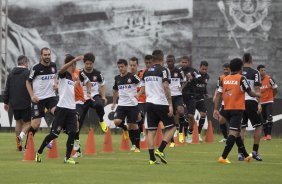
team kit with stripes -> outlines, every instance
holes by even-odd
[[[199,69],[192,68],[191,57],[183,56],[178,59],[173,55],[165,56],[162,50],[155,50],[143,59],[145,66],[142,70],[137,70],[141,62],[135,57],[128,59],[119,59],[116,64],[119,74],[114,77],[112,91],[113,102],[111,108],[114,113],[114,124],[123,130],[123,138],[131,142],[131,151],[140,152],[140,141],[145,139],[148,145],[149,165],[168,163],[164,151],[166,147],[175,147],[174,137],[177,137],[180,143],[192,143],[192,136],[194,128],[196,109],[200,115],[198,122],[199,140],[202,141],[201,134],[207,115],[207,108],[204,99],[212,97],[208,94],[207,87],[209,79],[208,70],[209,62],[201,61]],[[22,118],[23,114],[29,114],[31,121],[29,129],[25,132],[21,132],[17,137],[17,147],[19,151],[23,150],[22,141],[25,135],[34,135],[40,126],[41,119],[48,110],[54,117],[50,133],[45,137],[36,153],[35,162],[42,162],[42,154],[45,147],[52,148],[54,139],[58,137],[61,131],[68,135],[64,162],[68,164],[78,164],[75,158],[82,156],[79,135],[89,108],[94,109],[97,113],[99,122],[102,132],[106,133],[109,129],[103,118],[105,114],[104,107],[107,103],[106,92],[106,84],[102,72],[94,69],[95,57],[94,53],[87,53],[82,56],[75,57],[70,54],[65,55],[64,65],[58,70],[55,63],[51,62],[51,50],[45,47],[41,51],[41,60],[31,68],[29,76],[26,80],[26,88],[31,100],[31,110],[19,111],[14,112],[16,120]],[[263,160],[259,152],[260,140],[271,140],[272,118],[272,107],[278,87],[273,78],[267,74],[265,65],[259,65],[256,70],[252,68],[252,57],[250,53],[245,53],[242,58],[235,58],[223,65],[217,81],[216,89],[213,96],[214,108],[213,117],[218,120],[223,137],[220,141],[226,144],[222,153],[218,160],[219,164],[229,164],[228,155],[236,143],[238,151],[238,160],[248,162],[252,159],[259,161]],[[244,143],[244,138],[249,119],[254,130],[253,150],[247,153]],[[156,149],[155,147],[156,133],[160,123],[163,128],[163,139]],[[85,66],[81,69],[76,68],[76,62],[83,62]],[[146,131],[144,129],[145,116],[147,118]],[[7,86],[4,94],[9,94]],[[75,150],[75,154],[71,155],[72,150]],[[9,98],[4,96],[4,101]]]

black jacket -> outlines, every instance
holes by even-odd
[[[17,110],[22,110],[27,108],[30,107],[31,103],[30,95],[29,94],[26,87],[26,80],[28,79],[29,75],[29,70],[26,68],[20,67],[16,67],[9,73],[4,93],[4,103],[10,105],[12,109]]]

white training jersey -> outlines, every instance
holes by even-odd
[[[170,83],[170,72],[164,67],[159,64],[155,64],[146,71],[144,73],[142,80],[142,86],[145,86],[146,102],[151,103],[157,105],[169,105],[167,100],[163,86],[163,82],[165,82],[166,81]]]
[[[180,69],[175,67],[174,69],[170,70],[171,78],[170,88],[171,92],[171,96],[178,96],[182,95],[181,87],[181,83],[186,82],[186,77],[184,76],[184,72]]]
[[[243,70],[242,75],[245,76],[252,90],[254,91],[256,86],[259,87],[261,87],[261,78],[260,73],[256,70],[249,67],[243,67]],[[249,94],[247,93],[245,93],[245,100],[252,100],[257,101],[256,98],[249,96]]]
[[[118,91],[119,97],[118,102],[118,106],[134,106],[138,105],[138,101],[136,97],[137,93],[137,89],[138,85],[140,82],[140,78],[136,75],[129,73],[126,74],[128,75],[122,76],[119,75],[115,76],[115,82],[113,88],[114,90]]]
[[[76,109],[75,95],[74,86],[74,82],[70,73],[68,72],[64,72],[66,73],[60,73],[58,74],[59,80],[58,89],[59,101],[57,105],[58,107],[70,109]]]
[[[47,98],[54,97],[56,96],[55,92],[53,88],[56,76],[57,71],[56,64],[52,62],[51,61],[50,65],[46,66],[40,63],[34,65],[31,70],[30,72],[29,79],[28,79],[32,84],[33,91],[34,95],[38,97],[39,100],[42,100]]]

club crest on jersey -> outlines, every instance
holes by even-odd
[[[130,83],[132,82],[131,78],[129,78],[127,82]]]
[[[174,77],[177,78],[178,76],[178,74],[176,73],[174,73]]]
[[[93,76],[93,81],[97,81],[97,77],[95,76]]]
[[[56,68],[52,67],[51,68],[52,73],[55,73],[55,69]]]

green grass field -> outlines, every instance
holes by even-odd
[[[62,133],[58,140],[59,154],[59,159],[46,159],[47,149],[45,149],[42,163],[38,163],[30,161],[22,161],[24,153],[15,151],[15,137],[14,133],[0,133],[0,184],[13,183],[75,183],[79,184],[84,183],[98,183],[109,184],[113,183],[132,184],[151,184],[185,183],[230,184],[247,184],[251,183],[258,184],[263,183],[276,184],[281,183],[282,175],[282,163],[281,159],[282,147],[282,139],[275,139],[261,143],[260,151],[264,160],[263,162],[258,162],[253,159],[251,163],[237,162],[237,150],[235,145],[228,158],[232,163],[228,165],[221,165],[216,162],[224,147],[222,143],[191,145],[173,148],[166,148],[166,152],[168,163],[167,165],[148,165],[148,151],[142,151],[141,153],[125,152],[118,151],[121,140],[121,135],[113,135],[114,153],[101,153],[103,139],[103,135],[95,135],[97,155],[91,156],[84,156],[75,160],[79,161],[79,165],[69,165],[63,164],[65,149],[65,144],[67,136]],[[37,149],[46,133],[38,133],[35,137],[35,144]],[[251,151],[252,145],[252,139],[247,137],[246,144],[247,150]],[[83,148],[86,142],[87,134],[81,135],[81,141]],[[221,138],[218,135],[217,139]]]

